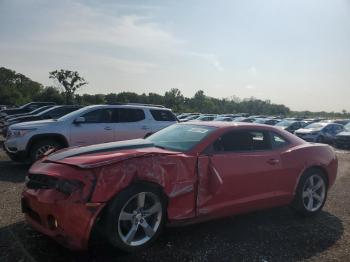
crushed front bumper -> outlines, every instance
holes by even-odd
[[[22,211],[25,215],[26,221],[36,230],[52,238],[64,246],[76,250],[82,250],[87,249],[91,231],[97,216],[105,205],[102,203],[80,203],[77,201],[73,201],[65,195],[53,189],[44,190],[44,189],[35,190],[31,189],[26,189],[22,194]]]

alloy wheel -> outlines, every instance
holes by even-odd
[[[326,187],[324,179],[320,176],[316,174],[314,174],[309,177],[305,182],[303,189],[302,196],[304,206],[308,211],[313,212],[318,210],[323,204],[326,194]]]
[[[36,152],[35,157],[37,159],[38,159],[44,155],[47,151],[55,148],[54,146],[50,145],[45,145],[40,147],[39,147]]]
[[[149,192],[141,192],[130,198],[130,199],[122,208],[118,218],[118,233],[121,239],[126,245],[133,246],[139,246],[144,244],[150,240],[154,236],[158,229],[160,225],[162,217],[162,207],[161,202],[158,196],[153,193]]]

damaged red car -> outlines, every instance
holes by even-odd
[[[285,131],[270,126],[245,123],[213,122],[175,124],[156,133],[147,138],[66,149],[51,154],[36,162],[29,171],[26,186],[22,195],[22,209],[29,224],[37,230],[55,239],[63,245],[72,249],[87,249],[92,231],[98,228],[114,247],[132,252],[150,245],[159,235],[165,225],[183,225],[247,212],[255,210],[288,205],[303,215],[314,215],[321,210],[326,200],[328,190],[335,182],[337,171],[337,158],[332,148],[327,145],[308,143]]]

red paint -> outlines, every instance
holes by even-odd
[[[85,186],[68,196],[53,189],[41,189],[37,190],[27,189],[23,192],[23,200],[40,216],[41,224],[27,214],[27,221],[39,231],[52,237],[64,245],[73,249],[86,249],[91,231],[96,219],[105,205],[121,191],[131,184],[140,180],[152,182],[161,186],[168,199],[168,218],[170,224],[189,223],[271,207],[289,204],[292,200],[300,176],[304,170],[312,166],[322,167],[327,173],[330,186],[334,183],[337,171],[337,160],[333,151],[329,146],[317,144],[310,144],[287,132],[269,126],[250,124],[233,124],[211,122],[206,124],[219,127],[216,131],[189,152],[184,153],[162,150],[155,147],[94,154],[71,157],[53,163],[44,158],[32,166],[29,172],[33,174],[44,174],[50,176],[67,179],[73,179],[81,181]],[[233,129],[257,129],[271,130],[282,135],[290,141],[289,145],[279,149],[261,152],[241,153],[230,153],[210,155],[206,155],[203,151],[222,134]],[[50,215],[58,219],[58,228],[50,231],[46,219]],[[276,163],[270,164],[272,158]]]

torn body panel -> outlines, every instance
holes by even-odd
[[[99,172],[95,191],[92,197],[92,202],[106,202],[115,196],[132,182],[143,181],[152,182],[161,186],[168,199],[168,216],[169,220],[190,218],[195,216],[195,198],[196,168],[196,157],[182,154],[168,155],[163,155],[153,154],[155,155],[146,156],[142,158],[137,158],[126,160],[117,164],[103,167]]]

